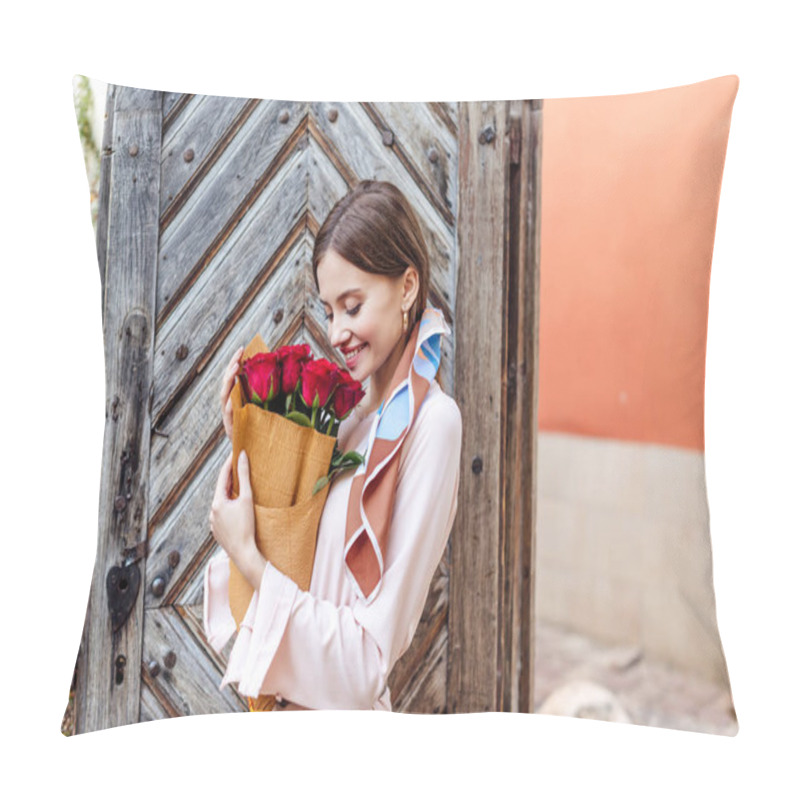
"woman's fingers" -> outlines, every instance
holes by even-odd
[[[219,473],[216,485],[214,499],[214,503],[219,504],[221,500],[229,497],[227,490],[229,478],[232,470],[232,451],[226,459]]]
[[[226,368],[223,377],[220,396],[223,407],[224,407],[233,386],[236,374],[238,372],[240,359],[245,348],[239,347]]]

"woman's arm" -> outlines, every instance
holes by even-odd
[[[431,580],[443,553],[456,511],[461,447],[461,416],[453,399],[438,393],[423,404],[418,418],[403,446],[383,581],[379,594],[369,606],[358,600],[354,607],[338,606],[300,590],[297,585],[268,562],[234,645],[222,686],[234,680],[245,695],[280,694],[298,704],[309,708],[370,709],[381,694],[393,665],[410,643],[424,607]],[[207,637],[221,648],[235,629],[232,618],[226,620],[221,594],[227,590],[227,559],[219,558],[210,563],[206,573],[206,592],[213,599],[205,616]]]

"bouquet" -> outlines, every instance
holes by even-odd
[[[275,567],[294,580],[301,589],[308,590],[313,566],[319,522],[332,479],[343,470],[354,468],[363,462],[363,456],[354,451],[341,453],[336,446],[339,426],[365,394],[360,382],[353,380],[348,373],[325,359],[312,360],[309,345],[288,345],[271,353],[257,334],[244,351],[242,363],[232,390],[233,424],[233,496],[238,498],[239,486],[237,467],[239,452],[244,448],[248,457],[255,515],[256,541],[259,550]],[[229,608],[239,629],[254,591],[237,567],[230,563]],[[269,710],[275,705],[273,696],[260,696],[255,701],[249,700],[250,710]]]

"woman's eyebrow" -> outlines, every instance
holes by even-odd
[[[343,298],[349,295],[361,293],[362,290],[358,288],[353,288],[345,291],[340,294],[335,302],[340,302]],[[323,300],[324,306],[329,304]]]

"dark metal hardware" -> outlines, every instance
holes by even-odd
[[[119,654],[115,661],[115,684],[118,685],[122,684],[124,677],[124,672],[127,659],[124,654]]]
[[[140,570],[136,563],[131,563],[121,567],[115,566],[111,568],[107,574],[106,585],[108,606],[111,618],[112,632],[118,631],[126,621],[133,607],[137,597],[141,580]]]

